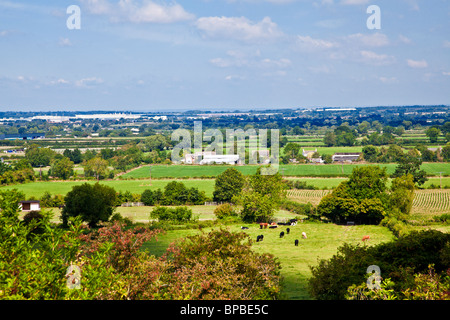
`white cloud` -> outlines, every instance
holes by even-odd
[[[442,74],[446,76],[450,76],[450,72],[442,72]]]
[[[341,2],[340,3],[344,5],[364,5],[369,3],[369,0],[341,0]]]
[[[183,21],[191,20],[195,18],[193,14],[186,12],[181,5],[174,3],[169,5],[165,4],[160,4],[149,0],[138,3],[134,0],[121,0],[116,4],[112,4],[107,0],[80,0],[86,7],[89,13],[100,15],[108,15],[113,22],[127,21],[135,23],[173,23]]]
[[[295,42],[296,47],[300,49],[300,50],[311,51],[322,50],[326,49],[330,49],[340,46],[335,42],[333,42],[325,40],[319,39],[315,39],[309,36],[302,36],[298,35],[296,38],[296,44]]]
[[[72,44],[70,40],[71,39],[65,38],[60,38],[58,44],[60,45],[58,46],[65,47],[72,46]]]
[[[450,48],[450,41],[446,40],[443,42],[443,46],[446,48]]]
[[[100,84],[104,83],[103,79],[95,77],[89,77],[91,78],[86,78],[79,80],[78,79],[75,83],[75,86],[80,87],[88,87],[96,84]]]
[[[428,63],[424,60],[416,61],[417,60],[408,59],[407,62],[408,66],[412,68],[424,68],[428,67]]]
[[[248,54],[238,51],[227,51],[227,58],[215,58],[208,61],[216,67],[224,68],[233,67],[247,67],[265,69],[275,68],[276,69],[281,69],[289,67],[292,63],[291,60],[285,58],[277,59],[264,58],[260,58],[260,53],[258,50],[256,53]]]
[[[356,33],[358,34],[353,34],[346,37],[346,40],[352,42],[356,44],[361,45],[368,47],[381,47],[386,46],[390,43],[388,38],[385,34],[379,33],[370,34],[366,34]]]
[[[232,39],[247,42],[247,41],[251,42],[263,40],[274,40],[284,35],[279,29],[276,23],[271,21],[270,17],[265,17],[261,22],[254,22],[244,17],[201,17],[196,22],[196,26],[203,34],[204,38],[217,39]]]
[[[405,36],[401,35],[399,35],[399,39],[402,43],[407,44],[411,44],[412,42],[412,40]]]
[[[370,51],[363,50],[361,51],[360,52],[360,60],[365,63],[379,66],[392,64],[395,60],[394,56],[390,56],[385,54],[378,54],[374,52]]]
[[[378,78],[382,83],[389,84],[398,83],[398,79],[395,77],[380,77]]]

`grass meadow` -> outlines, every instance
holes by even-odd
[[[337,248],[345,243],[362,244],[361,240],[364,235],[370,235],[371,239],[369,245],[373,245],[392,240],[394,237],[388,229],[378,226],[340,226],[332,224],[310,223],[300,223],[290,228],[291,232],[283,238],[278,237],[281,231],[286,231],[286,227],[275,229],[260,230],[257,224],[242,224],[250,229],[242,231],[239,224],[223,227],[235,232],[245,232],[253,241],[253,249],[259,253],[270,253],[277,257],[282,267],[281,274],[284,280],[282,287],[283,299],[292,300],[306,300],[311,298],[307,290],[307,280],[311,277],[310,266],[316,265],[319,259],[326,259],[331,257],[337,252]],[[145,244],[143,248],[156,256],[161,256],[172,242],[185,237],[199,233],[200,230],[172,230],[158,236],[158,241],[154,240]],[[256,235],[264,234],[264,241],[256,243]],[[301,233],[306,231],[307,239],[302,239]],[[295,239],[299,239],[299,247],[294,246]],[[208,228],[202,230],[208,232],[213,228]]]
[[[141,179],[150,178],[150,173],[152,178],[164,178],[168,177],[179,178],[187,178],[214,177],[220,174],[230,167],[234,167],[245,175],[250,175],[255,173],[258,167],[257,165],[244,165],[240,166],[218,165],[210,165],[206,166],[196,165],[153,165],[149,166],[144,166],[129,172],[121,176],[122,179]],[[293,164],[283,165],[279,165],[279,172],[284,176],[313,177],[345,177],[351,174],[354,167],[358,166],[377,165],[387,168],[388,175],[394,173],[397,164],[393,163],[387,164],[331,164],[325,165],[303,164],[291,165]],[[439,176],[440,171],[445,176],[450,176],[450,164],[446,163],[424,163],[421,168],[425,170],[430,176]]]

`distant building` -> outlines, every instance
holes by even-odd
[[[302,155],[305,157],[309,159],[311,159],[315,152],[316,154],[317,150],[317,147],[314,151],[310,150],[307,150],[303,149],[302,151]]]
[[[28,134],[0,134],[0,140],[27,140],[44,139],[45,137],[45,133],[30,133]]]
[[[205,155],[201,161],[200,162],[201,165],[206,164],[229,164],[231,165],[238,164],[240,159],[239,155]]]
[[[361,154],[362,153],[335,153],[332,157],[333,162],[352,162],[356,161],[360,158]]]
[[[36,200],[31,200],[29,201],[20,201],[19,203],[19,207],[22,212],[36,211],[40,211],[40,201]]]

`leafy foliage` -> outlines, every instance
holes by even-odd
[[[241,172],[234,168],[229,168],[219,175],[217,177],[215,181],[215,186],[213,196],[214,201],[219,202],[231,202],[234,196],[239,196],[243,188],[245,181],[245,177]]]
[[[79,186],[74,186],[70,192],[65,196],[65,206],[62,211],[61,217],[64,225],[67,225],[68,217],[75,217],[80,216],[82,220],[88,222],[91,227],[95,227],[101,221],[108,221],[114,210],[116,199],[116,193],[113,188],[97,183],[93,185],[88,183],[85,183]]]
[[[320,260],[317,266],[311,267],[312,276],[309,280],[309,290],[315,299],[344,299],[350,286],[358,286],[365,281],[367,267],[371,265],[379,265],[383,279],[389,279],[394,285],[385,287],[395,291],[395,295],[399,296],[409,289],[414,291],[415,285],[413,274],[427,272],[429,265],[433,265],[437,273],[443,276],[449,271],[450,244],[450,235],[437,231],[428,230],[419,232],[415,231],[394,241],[370,247],[346,244],[339,248],[337,254],[327,260]],[[353,287],[356,291],[352,293],[354,297],[358,290]]]

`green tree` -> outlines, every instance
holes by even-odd
[[[391,177],[395,178],[410,174],[413,176],[414,183],[417,183],[418,185],[422,185],[428,180],[427,176],[426,171],[420,168],[422,164],[422,158],[418,157],[408,154],[406,154],[401,157],[395,170]]]
[[[51,167],[49,173],[49,175],[60,178],[64,180],[69,179],[74,173],[74,162],[72,162],[69,158],[65,157],[55,161],[54,162]]]
[[[115,209],[116,197],[116,193],[114,189],[105,185],[102,185],[97,182],[97,183],[93,185],[88,183],[85,183],[79,186],[74,186],[70,192],[65,196],[65,206],[62,211],[61,218],[63,222],[63,225],[67,226],[69,216],[70,217],[76,217],[80,216],[83,221],[88,222],[90,227],[96,227],[99,222],[104,221],[108,221]]]
[[[245,181],[245,177],[241,172],[234,168],[229,168],[217,176],[215,181],[215,185],[213,193],[213,197],[214,201],[219,202],[231,202],[234,196],[239,196],[243,188]]]
[[[377,160],[378,150],[375,146],[369,145],[364,147],[363,148],[362,150],[364,158],[367,162],[376,162]]]
[[[88,177],[94,177],[98,180],[105,178],[107,174],[108,170],[108,162],[105,160],[99,157],[95,157],[87,161],[84,167],[85,176]]]
[[[318,206],[317,211],[320,216],[324,216],[334,222],[341,223],[349,220],[369,224],[378,224],[386,216],[387,202],[389,198],[386,185],[388,177],[385,168],[370,166],[355,167],[348,180],[343,182],[330,194],[323,198]]]
[[[441,133],[441,130],[435,127],[430,127],[432,128],[427,129],[425,133],[426,133],[427,137],[429,138],[431,143],[435,143],[437,142],[439,137]]]
[[[53,158],[55,157],[56,153],[52,150],[49,148],[43,148],[35,144],[33,144],[28,147],[27,148],[25,152],[25,157],[30,163],[33,167],[49,166]]]
[[[334,132],[328,131],[325,134],[323,141],[324,144],[328,147],[330,147],[336,145],[336,136]]]
[[[141,195],[141,202],[142,202],[147,206],[152,206],[154,205],[156,201],[155,196],[152,190],[148,189],[146,189]]]

